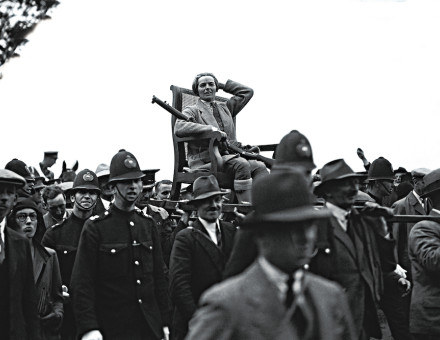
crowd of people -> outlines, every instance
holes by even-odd
[[[261,162],[244,158],[227,150],[228,142],[256,153],[257,148],[236,141],[233,118],[252,98],[252,89],[230,80],[223,85],[209,72],[195,77],[192,91],[200,97],[198,103],[182,111],[189,119],[176,121],[175,133],[180,136],[194,136],[209,130],[221,131],[225,142],[220,147],[225,169],[231,175],[234,195],[220,186],[215,176],[205,172],[209,167],[208,144],[195,140],[188,145],[189,168],[203,170],[191,185],[182,190],[180,202],[189,202],[192,208],[183,211],[177,206],[170,211],[153,203],[169,200],[173,181],[155,181],[156,169],[142,170],[135,155],[125,150],[118,151],[108,164],[98,164],[96,170],[81,169],[70,184],[56,183],[50,168],[57,160],[57,152],[47,152],[38,170],[15,158],[0,170],[0,321],[0,339],[80,339],[84,340],[115,339],[335,339],[381,339],[384,323],[396,340],[438,339],[440,335],[440,217],[440,170],[394,168],[386,158],[380,157],[370,163],[362,150],[357,149],[366,171],[356,173],[342,158],[330,161],[316,171],[311,145],[306,136],[295,129],[282,138],[274,154],[274,164],[270,170]],[[224,201],[232,198],[253,208],[249,213],[223,214]],[[233,95],[226,103],[216,103],[215,94],[220,89]],[[412,219],[395,219],[410,214]]]

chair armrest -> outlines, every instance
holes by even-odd
[[[215,139],[216,141],[220,141],[224,139],[220,131],[208,131],[196,135],[184,137],[179,137],[175,136],[175,140],[178,142],[182,142],[197,141],[201,139]]]
[[[275,151],[276,148],[278,144],[267,144],[265,145],[256,145],[259,147],[260,151],[264,152],[267,151]]]

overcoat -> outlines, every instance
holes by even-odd
[[[173,330],[178,339],[183,338],[187,331],[188,323],[197,308],[197,304],[202,293],[213,285],[221,281],[225,264],[231,252],[234,237],[236,228],[228,222],[220,221],[223,248],[221,249],[211,240],[206,230],[198,219],[193,222],[192,226],[180,231],[176,236],[173,246],[170,262],[170,294],[175,307],[173,315]]]
[[[188,340],[273,340],[298,339],[288,316],[288,312],[279,298],[273,284],[269,282],[259,263],[255,262],[243,273],[214,286],[202,295],[199,308],[190,323],[189,328]],[[314,326],[316,334],[315,340],[341,340],[356,339],[352,327],[352,322],[345,295],[338,285],[310,273],[305,273],[303,294],[304,299],[298,300],[298,308],[303,308],[306,304],[312,312],[306,320]]]
[[[409,236],[409,255],[412,266],[413,286],[410,309],[410,329],[411,333],[427,334],[436,335],[440,338],[440,224],[432,221],[420,221],[412,229]],[[439,212],[431,211],[430,215],[435,216],[440,216]]]

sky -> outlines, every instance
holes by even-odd
[[[0,93],[1,131],[0,167],[15,157],[35,166],[42,160],[44,151],[59,150],[59,161],[52,169],[58,176],[64,159],[69,167],[78,159],[79,169],[88,168],[94,171],[99,163],[108,163],[119,149],[124,148],[136,156],[142,169],[161,169],[155,179],[172,179],[173,161],[170,114],[150,101],[153,95],[172,103],[170,84],[190,88],[194,75],[212,71],[221,82],[231,79],[254,88],[254,97],[237,118],[237,139],[245,144],[277,144],[285,134],[295,129],[306,135],[311,143],[316,164],[320,167],[332,160],[343,157],[356,172],[364,169],[355,152],[360,146],[370,161],[383,155],[396,167],[402,166],[409,170],[419,167],[440,168],[439,152],[436,148],[440,140],[438,130],[440,107],[440,2],[424,0],[391,1],[367,0],[316,0],[232,1],[166,0],[156,1],[134,0],[60,0],[61,4],[53,11],[52,19],[41,22],[31,35],[19,58],[12,59],[1,68]]]

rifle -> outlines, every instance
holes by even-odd
[[[271,169],[274,162],[274,159],[263,156],[257,153],[251,152],[246,151],[230,143],[226,139],[226,146],[228,150],[234,153],[238,154],[244,158],[250,160],[257,160],[261,161],[265,164],[267,168]],[[191,116],[190,118],[186,116],[176,109],[160,99],[153,95],[152,104],[157,104],[177,118],[189,122],[195,122]]]

